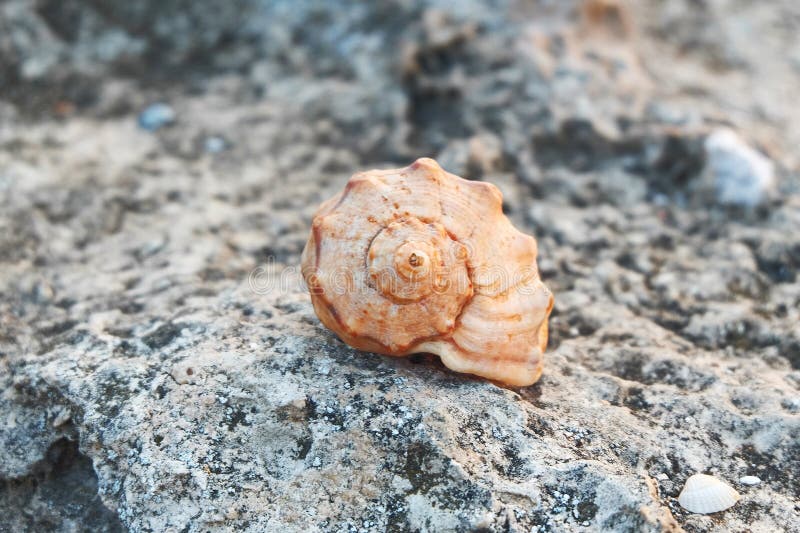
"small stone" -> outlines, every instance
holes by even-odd
[[[775,186],[773,162],[748,145],[732,130],[723,128],[714,131],[707,137],[704,147],[706,152],[707,166],[714,180],[718,202],[725,204],[730,204],[748,207],[754,207],[766,200],[769,193]]]
[[[800,398],[795,398],[791,399],[784,399],[781,403],[782,407],[791,413],[796,413],[800,412]]]
[[[70,420],[72,415],[69,409],[63,408],[55,417],[52,423],[53,427],[59,427],[65,424]]]
[[[221,152],[227,148],[228,146],[227,142],[222,137],[216,136],[211,136],[206,138],[204,144],[205,151],[213,154]]]
[[[739,479],[739,483],[743,485],[752,486],[753,486],[757,485],[761,483],[761,479],[759,477],[755,476],[744,476]]]
[[[138,117],[138,122],[140,127],[148,131],[155,131],[174,122],[176,117],[176,113],[172,107],[164,103],[154,103],[143,110]]]
[[[663,473],[659,473],[654,477],[659,481],[665,481],[669,479],[668,475],[662,472]]]

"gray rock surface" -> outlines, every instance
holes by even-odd
[[[800,10],[795,2],[676,1],[508,2],[501,1],[333,3],[236,0],[211,9],[204,2],[12,0],[0,6],[0,448],[0,531],[765,531],[797,531],[800,520],[800,151],[800,115],[793,91],[800,83]],[[514,390],[449,372],[434,358],[393,359],[351,350],[318,324],[296,268],[314,208],[362,168],[403,165],[420,156],[435,156],[452,171],[499,184],[513,223],[538,237],[542,275],[556,296],[544,377],[536,386]],[[754,208],[720,205],[706,182],[705,140],[722,123],[773,162],[777,194]],[[743,499],[729,510],[712,516],[690,515],[675,501],[685,479],[697,472],[712,473],[738,489]],[[141,110],[162,101],[176,112],[174,123],[149,132],[136,124]],[[750,486],[736,480],[756,475],[762,483]]]

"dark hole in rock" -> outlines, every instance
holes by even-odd
[[[151,349],[157,349],[165,347],[178,338],[181,334],[185,326],[171,323],[168,323],[161,326],[153,332],[143,338],[143,342],[148,345]]]
[[[80,453],[77,443],[66,439],[60,439],[52,445],[35,473],[23,478],[5,480],[0,486],[0,530],[5,531],[4,526],[8,526],[8,531],[76,531],[121,532],[125,529],[116,515],[104,505],[98,494],[97,476],[88,457]]]

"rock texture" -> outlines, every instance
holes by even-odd
[[[521,2],[502,1],[337,3],[235,0],[211,9],[201,2],[11,0],[0,6],[0,490],[0,531],[36,530],[147,531],[796,531],[800,518],[800,200],[798,7],[795,2],[659,1]],[[299,258],[316,204],[339,190],[355,170],[406,165],[418,156],[433,156],[451,172],[499,184],[513,224],[537,236],[542,277],[556,295],[544,376],[533,388],[507,389],[449,372],[433,358],[393,359],[348,349],[318,323],[300,278]],[[718,178],[706,162],[706,138],[724,126],[773,164],[774,191],[753,205],[731,205],[718,196]],[[685,479],[697,472],[712,474],[737,488],[743,499],[724,513],[707,516],[687,514],[676,502]],[[172,106],[175,121],[151,132],[138,127],[138,113],[157,101]],[[757,486],[737,483],[744,475],[761,478]]]

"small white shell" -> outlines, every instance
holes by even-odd
[[[744,476],[739,479],[739,483],[743,485],[752,486],[757,485],[761,483],[761,479],[756,476]]]
[[[719,512],[730,508],[740,499],[740,495],[732,487],[712,476],[701,474],[696,474],[688,478],[678,498],[679,504],[685,509],[693,513],[706,514]]]

